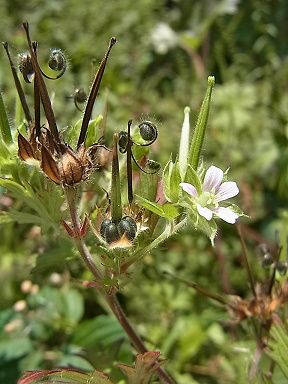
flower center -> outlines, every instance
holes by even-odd
[[[213,208],[217,207],[217,203],[215,200],[215,194],[212,192],[203,192],[198,198],[198,202],[202,207]]]

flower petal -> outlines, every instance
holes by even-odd
[[[218,202],[223,201],[235,196],[240,192],[236,183],[231,181],[229,182],[225,182],[221,184],[219,188],[215,197],[215,200]]]
[[[202,216],[207,220],[210,221],[212,219],[213,213],[209,208],[205,207],[203,207],[199,204],[195,205],[197,206],[198,213]]]
[[[181,183],[179,184],[182,189],[189,194],[194,197],[197,197],[198,196],[196,188],[192,185],[188,183]]]
[[[215,209],[214,213],[220,218],[228,223],[233,224],[235,223],[239,216],[238,214],[233,211],[229,208],[225,207],[220,207],[216,209]]]
[[[210,166],[206,172],[203,185],[203,191],[210,192],[217,191],[222,181],[223,177],[223,171],[219,168],[214,166]]]

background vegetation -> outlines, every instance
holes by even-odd
[[[165,165],[179,140],[184,107],[189,104],[196,118],[206,85],[207,75],[214,74],[216,79],[204,156],[207,162],[225,168],[231,167],[230,176],[240,187],[239,205],[250,218],[244,221],[243,230],[254,272],[258,279],[266,278],[256,246],[263,242],[275,243],[275,230],[279,232],[283,261],[287,256],[288,124],[288,95],[287,88],[288,66],[288,9],[286,0],[137,0],[104,1],[100,0],[26,0],[1,0],[0,5],[1,20],[0,33],[2,41],[9,41],[15,56],[27,46],[20,25],[23,20],[30,21],[32,34],[40,44],[40,61],[44,63],[50,48],[62,48],[69,57],[69,71],[53,87],[57,119],[63,129],[81,118],[70,97],[76,88],[82,87],[88,91],[92,76],[111,36],[116,36],[118,40],[104,78],[101,92],[94,113],[103,113],[107,101],[108,109],[107,130],[110,137],[114,131],[123,129],[129,119],[140,120],[147,117],[156,123],[159,131],[159,142],[154,146],[153,157]],[[77,257],[73,248],[62,230],[57,233],[50,228],[40,229],[40,222],[26,223],[15,214],[8,217],[6,211],[20,210],[29,213],[21,196],[11,196],[1,189],[0,202],[1,212],[0,276],[1,282],[0,320],[0,381],[7,384],[14,383],[22,370],[70,365],[85,369],[93,366],[117,376],[110,361],[132,363],[133,352],[120,326],[106,311],[94,290],[84,289],[80,282],[90,277]],[[256,343],[248,322],[236,327],[229,325],[229,316],[224,309],[203,298],[180,281],[166,276],[163,271],[196,282],[214,292],[249,296],[247,277],[241,261],[241,248],[235,227],[222,223],[214,250],[203,235],[191,230],[179,234],[144,260],[134,271],[121,299],[129,317],[135,323],[150,349],[159,349],[168,360],[167,366],[179,384],[202,383],[246,383]],[[0,56],[0,85],[10,116],[14,116],[16,95],[8,62],[3,50]],[[286,382],[279,370],[274,379],[277,383]],[[262,370],[268,369],[264,358]]]

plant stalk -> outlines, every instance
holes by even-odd
[[[129,339],[137,351],[137,352],[142,354],[148,351],[143,342],[132,326],[121,306],[115,294],[109,294],[103,289],[99,289],[100,292],[118,321],[127,335]],[[103,277],[101,272],[95,263],[91,254],[83,239],[80,236],[75,238],[75,244],[85,264],[97,281],[101,281],[102,277]],[[76,206],[77,192],[76,188],[68,187],[65,190],[73,228],[75,233],[80,233],[80,221],[78,215]],[[156,371],[162,383],[167,384],[175,384],[175,382],[162,367],[158,367],[157,371]]]

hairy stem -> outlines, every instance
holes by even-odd
[[[99,290],[111,310],[120,324],[138,353],[144,353],[148,351],[143,342],[132,326],[121,306],[115,294],[108,294],[104,289]],[[83,239],[78,235],[75,239],[75,244],[85,264],[97,281],[100,281],[103,277],[101,272],[95,263],[91,254]],[[80,234],[80,222],[76,207],[77,191],[74,187],[67,187],[65,190],[73,228],[76,234]],[[162,383],[167,384],[174,384],[175,382],[165,371],[163,368],[159,367],[156,372]]]

